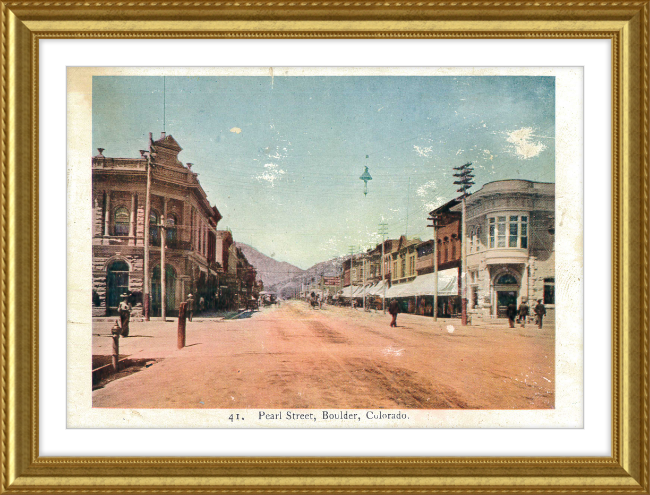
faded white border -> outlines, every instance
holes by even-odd
[[[582,68],[367,68],[252,68],[94,68],[68,68],[68,71],[68,230],[68,427],[152,427],[175,428],[235,427],[368,428],[395,427],[403,428],[490,427],[582,427],[582,125]],[[87,366],[91,358],[92,339],[90,294],[92,277],[90,269],[92,255],[90,201],[92,185],[88,162],[92,148],[92,77],[97,75],[140,76],[165,75],[176,76],[257,76],[273,77],[332,76],[509,76],[518,75],[555,77],[556,123],[555,145],[556,167],[556,323],[555,408],[551,410],[382,410],[386,413],[403,413],[408,418],[397,420],[367,420],[366,410],[359,410],[360,421],[352,423],[348,421],[278,420],[274,422],[259,420],[258,411],[218,409],[117,409],[92,407],[91,376]],[[229,421],[229,416],[234,413],[246,417],[246,423]],[[268,414],[282,411],[264,409]],[[314,410],[320,418],[320,409]]]
[[[467,445],[471,444],[453,439],[463,435],[463,433],[468,433],[467,431],[436,431],[436,436],[439,437],[431,442],[423,438],[423,435],[434,433],[429,431],[412,432],[417,433],[417,436],[406,435],[411,432],[402,430],[399,433],[401,439],[398,446],[392,444],[390,441],[387,443],[383,441],[391,437],[395,438],[391,432],[383,431],[373,433],[373,438],[380,436],[380,444],[371,441],[369,443],[357,443],[360,438],[355,439],[351,437],[366,437],[365,439],[368,440],[367,435],[360,431],[344,431],[344,437],[337,438],[342,441],[342,438],[348,439],[348,442],[337,443],[335,432],[330,430],[327,433],[329,441],[317,442],[301,442],[302,445],[287,440],[287,436],[293,436],[291,431],[282,432],[282,445],[265,443],[262,437],[267,437],[269,433],[273,432],[256,430],[255,432],[248,432],[243,431],[236,432],[238,437],[247,433],[253,433],[255,435],[252,438],[263,441],[261,444],[257,442],[256,447],[251,449],[249,447],[248,452],[245,452],[237,448],[237,446],[230,443],[227,451],[218,448],[215,451],[214,443],[211,443],[207,450],[205,448],[202,449],[200,445],[192,442],[184,448],[182,446],[173,445],[165,450],[160,450],[159,448],[145,448],[144,451],[136,447],[136,452],[131,449],[135,446],[129,441],[129,448],[123,449],[130,453],[142,453],[143,454],[201,454],[218,453],[234,455],[248,453],[260,455],[267,453],[279,455],[279,454],[292,454],[330,455],[329,454],[376,454],[376,455],[402,455],[402,454],[409,454],[409,455],[435,455],[438,454],[452,455],[457,454],[491,455],[507,453],[525,455],[528,453],[532,455],[559,454],[558,446],[568,446],[569,449],[576,453],[589,454],[589,449],[585,450],[585,442],[575,442],[575,441],[562,442],[557,443],[558,437],[554,437],[555,443],[552,438],[554,435],[550,435],[551,431],[547,431],[532,442],[527,440],[513,449],[514,444],[508,442],[508,437],[511,437],[512,432],[502,431],[498,433],[497,437],[492,438],[492,441],[482,442],[480,439],[477,441],[477,436],[484,436],[483,433],[491,434],[490,431],[472,431],[472,452],[467,450]],[[605,84],[598,84],[599,98],[591,101],[598,101],[606,104],[601,109],[604,110],[604,117],[606,118],[599,121],[607,124],[598,130],[598,134],[593,135],[599,137],[599,140],[593,144],[597,145],[592,149],[600,151],[595,155],[596,160],[592,162],[591,170],[598,170],[601,174],[597,176],[599,182],[602,182],[601,186],[609,183],[608,162],[609,161],[609,130],[607,125],[609,123],[609,93],[608,92],[609,83],[608,70],[608,64],[601,64],[600,70],[604,69],[604,78],[598,81],[605,81]],[[599,341],[598,354],[593,356],[599,364],[598,370],[606,370],[602,373],[597,373],[599,375],[597,378],[604,378],[605,382],[601,380],[597,389],[608,391],[610,382],[608,352],[603,352],[605,347],[608,351],[609,341],[607,340],[608,333],[606,327],[604,332],[590,332],[591,335],[598,334],[601,337],[605,337]],[[486,60],[485,46],[477,47],[475,43],[491,43],[485,41],[475,42],[473,48],[472,43],[462,42],[465,57],[460,57],[464,62],[471,62],[471,59],[476,59],[476,54],[482,63],[489,59],[489,57]],[[609,417],[604,418],[601,417],[596,418],[601,429],[596,430],[600,434],[596,435],[599,439],[597,444],[601,446],[598,448],[598,454],[603,454],[602,449],[609,450],[608,442],[609,437]],[[608,54],[609,43],[605,43],[605,46],[601,43],[591,48],[597,48],[592,52],[596,55],[594,58],[596,61],[601,62],[604,60],[608,61],[607,55]],[[586,46],[577,47],[574,44],[568,52],[565,47],[558,53],[572,54],[575,59],[574,49],[579,48],[579,54],[584,55]],[[599,262],[601,267],[607,266],[609,261],[607,250],[600,252],[599,255],[606,255],[600,256]],[[599,217],[602,225],[602,218],[609,218],[609,203],[600,201],[606,205],[604,212],[602,208],[600,210],[605,214]],[[223,445],[224,436],[231,437],[233,432],[219,431],[221,438],[217,443]],[[602,308],[599,311],[599,321],[608,323],[609,319],[603,314]],[[103,447],[96,449],[98,454],[109,454],[114,451],[109,451]],[[59,444],[53,453],[61,454],[61,449],[65,449],[69,444],[64,445]],[[41,431],[42,446],[45,444],[51,437],[48,437],[48,440],[45,439],[44,432],[50,428],[46,428]],[[166,439],[173,438],[177,432],[167,431],[164,433]],[[576,432],[564,432],[561,437],[568,441],[571,434]],[[604,405],[607,406],[609,398],[605,392],[605,398],[601,392],[600,399],[604,399]],[[47,163],[61,161],[55,157],[52,161],[48,159],[53,156],[48,151],[47,156],[48,158]],[[94,50],[91,58],[95,64],[98,57],[96,49]],[[452,435],[452,442],[446,441],[441,436]],[[609,191],[608,187],[599,189],[606,193],[601,198],[608,195]],[[302,437],[309,433],[312,437],[317,432],[301,432]],[[404,63],[409,58],[401,56],[398,61]],[[42,374],[41,377],[44,382],[51,375]],[[183,437],[186,438],[191,433],[191,430],[183,432]],[[49,401],[42,397],[41,404],[43,407]],[[309,61],[313,61],[313,51],[310,49]],[[46,106],[41,106],[43,114],[47,114]],[[41,162],[41,176],[43,177],[43,166],[45,161]],[[59,410],[50,409],[50,412],[54,412],[58,417]],[[45,416],[42,411],[41,418],[43,421],[50,423],[49,421],[45,421]],[[530,43],[526,42],[522,43],[530,49]],[[115,56],[115,52],[101,54]],[[41,299],[41,309],[44,310],[43,298]],[[537,433],[529,431],[525,433],[528,435]],[[75,449],[79,449],[80,443],[76,443]],[[41,52],[43,55],[47,53],[42,47]],[[534,44],[545,44],[546,42],[534,42]],[[43,76],[46,72],[41,68],[41,75]],[[602,410],[609,411],[609,407],[604,407]],[[321,437],[321,440],[326,440],[322,435],[315,435]],[[602,301],[604,296],[599,295],[599,299]],[[166,440],[164,443],[165,445],[171,445]],[[381,50],[384,56],[388,52]],[[50,186],[55,182],[46,182]],[[41,216],[41,225],[43,225],[43,216]],[[408,436],[412,436],[413,439],[410,442]],[[47,449],[41,453],[47,455]],[[585,424],[586,428],[590,422],[586,421]],[[136,432],[131,432],[131,439]],[[200,436],[205,439],[205,432]],[[83,448],[81,449],[87,453],[91,453]],[[340,49],[340,41],[336,43]],[[56,148],[56,140],[52,149]],[[49,292],[49,297],[52,297],[53,293]],[[524,59],[520,60],[520,63],[524,63]],[[354,450],[350,450],[351,446],[354,446]],[[413,441],[418,439],[424,442]],[[134,445],[143,445],[139,442]],[[247,48],[251,48],[249,42]],[[608,246],[608,243],[600,243]],[[78,257],[75,256],[75,260],[78,261]],[[41,342],[44,342],[43,334]],[[92,432],[94,435],[100,432]],[[527,450],[524,444],[529,446]],[[310,445],[305,449],[304,445]],[[585,361],[586,364],[591,356]],[[42,364],[44,356],[41,357]],[[450,42],[443,42],[448,45]],[[587,119],[587,122],[594,122]],[[41,257],[43,267],[43,257]],[[599,275],[603,273],[601,269]],[[41,386],[42,391],[45,387]],[[577,42],[583,45],[583,42]],[[48,57],[42,57],[48,60]],[[49,392],[43,395],[49,395]],[[518,436],[521,437],[521,431]],[[455,55],[459,55],[458,51]],[[386,57],[382,57],[386,61]],[[606,275],[610,274],[606,271]],[[46,285],[42,283],[42,287]],[[385,43],[382,48],[385,48]],[[42,146],[42,151],[45,148]],[[41,349],[44,349],[42,344]],[[48,418],[53,416],[48,415]],[[478,452],[475,447],[478,447]],[[79,451],[74,451],[79,454]],[[137,432],[139,434],[144,432]],[[404,48],[404,44],[401,45]]]

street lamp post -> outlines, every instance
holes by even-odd
[[[150,192],[151,186],[151,150],[147,151],[140,151],[146,158],[146,172],[147,176],[145,204],[144,235],[143,245],[144,249],[143,293],[143,306],[145,321],[150,321],[150,286],[149,275],[150,253],[150,210],[151,196]]]
[[[163,204],[163,219],[160,224],[161,236],[161,241],[160,254],[161,258],[160,262],[161,270],[160,269],[161,277],[161,312],[162,322],[166,321],[166,224],[165,224],[167,217],[167,199],[164,197]]]

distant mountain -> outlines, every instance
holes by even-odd
[[[350,256],[344,256],[320,262],[307,269],[293,275],[269,287],[269,289],[279,293],[284,298],[290,297],[300,292],[302,288],[319,282],[321,276],[329,277],[332,276],[340,276],[343,262]]]
[[[301,275],[305,271],[300,268],[286,262],[280,262],[258,251],[252,247],[244,243],[239,242],[235,242],[236,247],[240,248],[250,264],[254,266],[258,275],[258,279],[261,279],[264,284],[265,289],[269,288],[285,280]]]

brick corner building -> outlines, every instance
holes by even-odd
[[[152,317],[161,313],[161,225],[165,226],[165,246],[166,306],[167,314],[174,314],[191,291],[198,300],[202,295],[207,302],[212,301],[218,288],[220,266],[216,260],[217,224],[222,217],[217,208],[211,205],[194,172],[191,163],[185,165],[177,159],[182,149],[172,136],[164,133],[155,142],[150,132],[148,150],[141,150],[139,158],[112,158],[104,156],[102,147],[92,159],[92,266],[93,285],[92,298],[93,316],[114,315],[122,293],[129,293],[134,309],[134,317],[142,313],[144,269],[144,244],[147,171],[147,152],[151,158],[150,227],[149,241],[150,251],[149,273]]]

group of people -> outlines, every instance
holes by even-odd
[[[313,307],[314,310],[317,305],[319,309],[322,309],[322,306],[324,302],[324,298],[322,294],[316,294],[315,292],[311,292],[310,297],[310,302],[312,309]]]
[[[515,301],[508,305],[507,310],[507,314],[510,328],[514,328],[516,318],[523,328],[524,327],[530,310],[526,300],[524,298],[518,308]],[[400,306],[396,299],[394,299],[389,303],[388,311],[392,318],[390,325],[392,327],[397,327],[396,322],[397,316],[400,312]],[[541,299],[539,299],[534,309],[534,313],[536,314],[538,327],[541,329],[543,324],[543,319],[546,314],[546,309]]]
[[[187,320],[191,322],[195,311],[196,311],[196,302],[193,294],[189,292],[186,302],[187,303],[186,310],[186,314]],[[200,296],[198,302],[198,312],[203,312],[205,309],[205,300],[203,296]]]
[[[525,327],[526,321],[530,311],[526,298],[525,300],[524,298],[518,308],[515,302],[511,302],[507,307],[507,315],[510,328],[515,328],[515,319],[520,323],[522,327]],[[541,330],[543,323],[543,318],[546,314],[546,309],[541,299],[539,299],[536,306],[534,308],[534,312],[537,317],[538,326]]]

